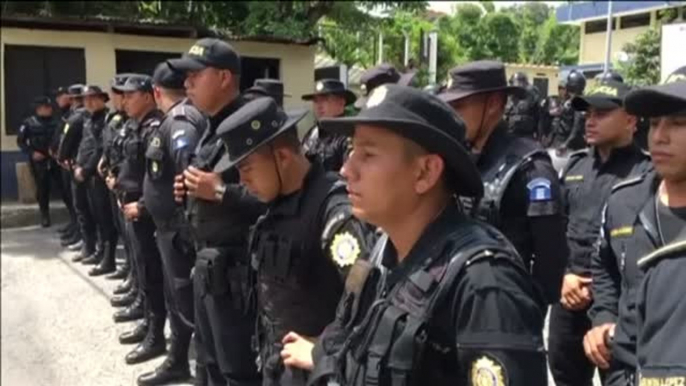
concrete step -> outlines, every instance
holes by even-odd
[[[35,225],[40,225],[41,218],[39,208],[37,204],[26,204],[16,201],[3,201],[0,207],[0,228],[11,228]],[[51,201],[50,206],[50,212],[53,229],[60,224],[65,223],[69,220],[69,215],[67,209],[62,201]]]

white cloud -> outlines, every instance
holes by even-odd
[[[428,1],[429,9],[436,11],[441,12],[448,14],[452,14],[453,6],[462,3],[479,3],[476,1]],[[526,1],[494,1],[495,8],[498,9],[516,4],[526,3]],[[552,6],[556,6],[561,4],[568,3],[565,1],[545,1],[545,3]]]

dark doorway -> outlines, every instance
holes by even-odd
[[[5,57],[4,66],[5,82],[4,86],[5,98],[5,126],[7,135],[15,135],[24,118],[33,113],[31,104],[35,98],[42,95],[52,95],[55,89],[61,86],[68,86],[75,83],[85,83],[85,57],[83,49],[47,47],[39,46],[5,45]]]
[[[158,64],[167,60],[180,57],[182,54],[177,53],[140,51],[124,50],[115,50],[116,64],[116,69],[117,73],[135,73],[146,74],[152,76],[153,72]]]
[[[533,85],[538,89],[539,93],[541,96],[541,98],[545,98],[548,96],[549,84],[549,80],[546,78],[538,78],[538,77],[533,79]]]
[[[246,89],[251,87],[256,79],[266,78],[275,79],[280,79],[280,59],[245,57],[241,57],[241,79],[240,90],[243,91]]]

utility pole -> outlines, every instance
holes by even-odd
[[[604,66],[604,74],[608,73],[610,69],[611,47],[612,42],[613,22],[612,24],[613,19],[612,15],[613,7],[613,1],[611,0],[608,3],[607,26],[606,49],[605,61]]]
[[[429,81],[431,85],[436,84],[437,68],[437,53],[438,33],[436,30],[432,30],[429,35]]]
[[[378,63],[376,64],[380,64],[383,63],[383,33],[381,32],[379,32],[378,41],[379,48],[378,53]]]
[[[403,32],[404,36],[404,56],[403,63],[405,68],[407,68],[409,62],[410,50],[410,38],[408,33],[407,32]]]

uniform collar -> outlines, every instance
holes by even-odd
[[[626,159],[635,155],[643,154],[642,150],[633,142],[626,146],[612,149],[612,150],[608,159],[605,163],[606,164],[617,161],[622,161]],[[600,162],[601,161],[597,151],[594,147],[592,150],[592,154],[596,162]]]
[[[229,116],[239,109],[242,104],[242,99],[240,95],[231,102],[225,106],[215,115],[210,118],[210,127],[214,132],[219,125],[219,124],[225,120]]]
[[[411,272],[416,269],[429,259],[435,259],[437,254],[444,252],[444,245],[448,239],[448,235],[455,230],[457,224],[463,220],[464,214],[461,213],[456,204],[451,202],[446,207],[433,222],[427,226],[418,240],[412,248],[408,255],[402,262],[398,263],[397,251],[389,239],[383,252],[382,260],[382,264],[391,271],[387,281],[388,287],[392,287],[396,283],[400,281]]]
[[[304,178],[302,187],[297,191],[288,195],[277,197],[270,205],[270,211],[272,215],[292,216],[298,213],[302,204],[302,202],[309,185],[317,178],[321,177],[325,173],[322,165],[317,162],[312,162],[310,169]]]
[[[494,129],[478,157],[477,165],[482,165],[494,157],[500,156],[502,152],[501,150],[507,145],[509,136],[505,121],[501,120]]]

